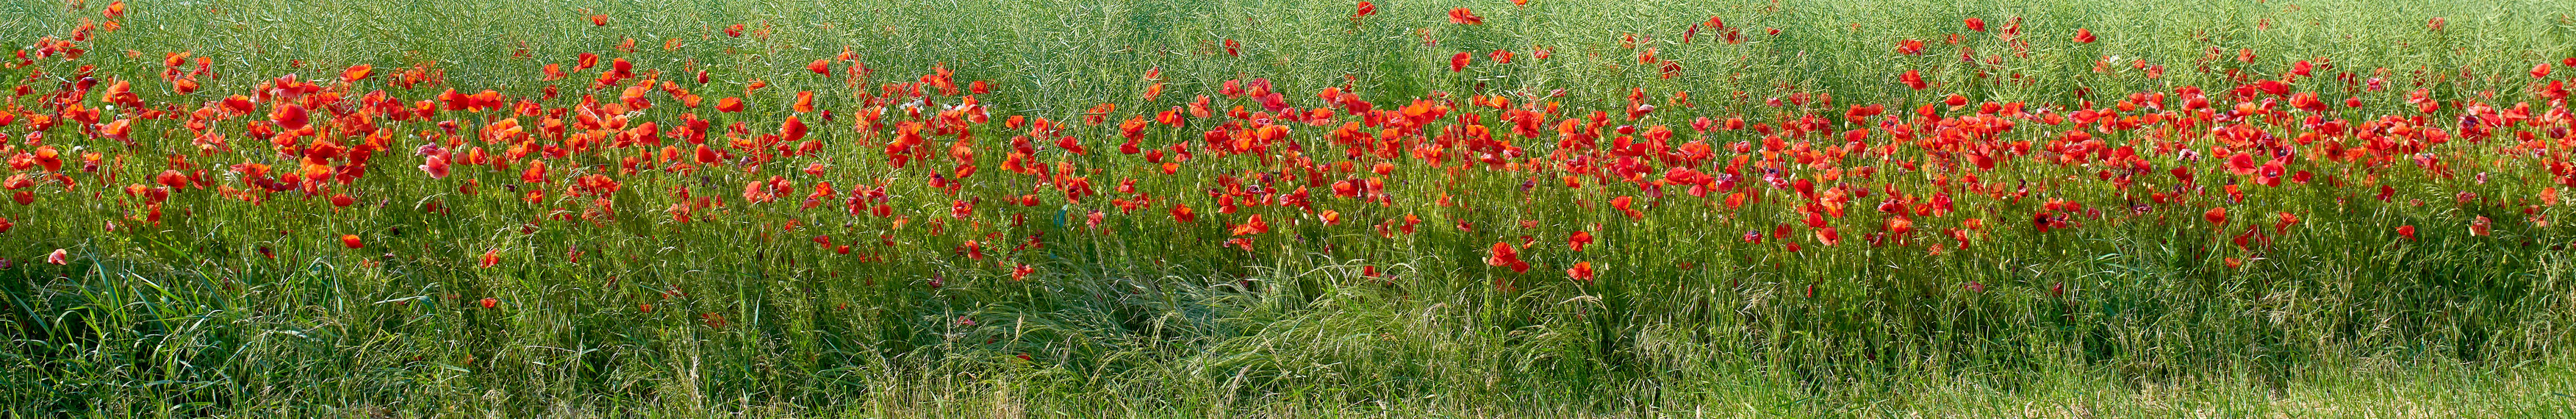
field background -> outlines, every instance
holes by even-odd
[[[2496,167],[2493,184],[2390,174],[2405,195],[2388,205],[2342,190],[2268,191],[2239,214],[2312,213],[2301,231],[2241,270],[2222,267],[2224,234],[2194,229],[2198,209],[2044,236],[2016,218],[1975,250],[1937,256],[1852,245],[1796,253],[1733,244],[1742,231],[1794,220],[1787,208],[1737,219],[1660,206],[1641,223],[1601,209],[1513,203],[1520,177],[1399,174],[1395,208],[1350,209],[1360,228],[1289,227],[1302,239],[1267,241],[1257,253],[1224,249],[1219,225],[1113,221],[1114,234],[1077,233],[1083,208],[1023,210],[1048,247],[1010,256],[1040,269],[1029,281],[1005,281],[1008,269],[952,261],[943,245],[906,246],[895,263],[862,263],[764,232],[796,214],[749,212],[712,223],[670,224],[648,203],[609,228],[560,223],[522,233],[534,210],[503,200],[461,204],[453,217],[430,217],[413,204],[450,190],[407,169],[419,158],[396,152],[365,188],[392,192],[346,210],[282,198],[266,207],[214,204],[164,229],[102,229],[127,209],[68,197],[0,210],[20,226],[0,237],[8,315],[0,318],[0,398],[14,415],[615,416],[733,412],[766,416],[1731,416],[2403,416],[2576,416],[2576,376],[2565,367],[2576,332],[2576,268],[2565,227],[2512,227],[2473,240],[2462,232],[2471,213],[2519,221],[2519,207],[2449,205],[2453,192],[2528,197],[2549,180],[2537,167]],[[2530,64],[2576,55],[2576,10],[2560,2],[2248,1],[2034,2],[1858,1],[1700,2],[1380,0],[1376,16],[1354,20],[1347,1],[1190,1],[508,2],[418,1],[135,1],[122,29],[85,44],[101,73],[151,81],[166,51],[214,57],[220,74],[201,94],[229,95],[281,74],[323,79],[354,63],[389,70],[429,62],[456,88],[535,95],[539,67],[588,52],[634,60],[640,69],[706,68],[711,98],[758,78],[773,83],[730,120],[783,120],[788,93],[816,89],[825,108],[846,108],[846,85],[804,74],[805,63],[849,49],[893,81],[943,65],[961,80],[990,80],[993,112],[1072,120],[1102,101],[1144,113],[1183,103],[1231,78],[1268,78],[1294,102],[1346,81],[1386,108],[1437,92],[1553,92],[1568,108],[1618,110],[1630,89],[1692,92],[1696,106],[1667,108],[1657,118],[1778,116],[1762,99],[1809,91],[1900,111],[1959,92],[1981,101],[2073,104],[2077,88],[2108,95],[2235,84],[2189,67],[2220,47],[2214,66],[2275,75],[2299,59],[2330,58],[2336,72],[2388,67],[2392,90],[2362,94],[2371,115],[2402,112],[2404,93],[2422,86],[2446,101],[2500,91],[2490,103],[2522,101]],[[1498,228],[1533,218],[1555,233],[1594,223],[1603,243],[1583,256],[1608,267],[1596,283],[1512,277],[1481,262],[1496,235],[1445,228],[1457,221]],[[1912,91],[1895,80],[1905,68],[1953,82],[1969,77],[1948,45],[1916,58],[1892,53],[1897,39],[1938,39],[1974,16],[1998,25],[2017,15],[2035,46],[1992,71],[2028,74],[2030,83],[1966,83]],[[0,37],[18,45],[70,32],[104,3],[0,2]],[[1190,188],[1223,165],[1149,179],[1146,187],[1210,209]],[[1682,30],[1715,15],[1752,41],[1680,43]],[[838,171],[897,173],[867,146],[836,147]],[[1408,212],[1424,216],[1423,234],[1382,241],[1363,227]],[[2093,68],[2105,55],[2172,66],[2161,80]],[[1685,68],[1668,79],[1619,44],[1628,33]],[[1552,47],[1553,59],[1487,66],[1482,51]],[[1114,125],[1074,127],[1097,149],[1114,145]],[[1444,11],[1463,5],[1486,17],[1484,26],[1449,25]],[[1136,98],[1159,67],[1171,92],[1148,104]],[[845,240],[894,234],[894,229],[841,222]],[[827,142],[857,141],[846,121],[815,130]],[[903,241],[951,243],[969,233],[904,233]],[[339,249],[340,232],[369,232],[366,251]],[[717,31],[738,22],[772,34],[731,39]],[[1451,73],[1448,56],[1475,50],[1480,65]],[[1007,196],[1024,185],[970,185],[969,194]],[[486,248],[508,255],[497,269],[471,268]],[[1142,165],[1095,153],[1090,164],[1116,171]],[[1561,270],[1577,256],[1548,254],[1537,274]],[[2396,240],[2396,225],[2425,226],[2424,241]],[[35,262],[57,247],[75,255],[69,266]],[[949,203],[929,198],[903,210],[934,215]],[[1550,200],[1607,199],[1598,192],[1551,192]],[[2092,29],[2100,43],[2066,43],[2074,27]],[[2006,50],[1987,35],[1967,41],[1984,54]],[[1440,193],[1456,193],[1468,206],[1429,205]],[[1391,279],[1360,278],[1359,266],[1384,268]],[[897,193],[933,194],[908,182]]]

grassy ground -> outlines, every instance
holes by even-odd
[[[624,148],[558,155],[553,183],[522,182],[521,172],[459,165],[451,178],[423,177],[414,147],[444,138],[432,121],[383,121],[393,143],[367,176],[308,195],[282,190],[255,204],[197,187],[172,194],[158,223],[125,190],[184,154],[226,187],[250,188],[233,164],[296,165],[239,122],[221,124],[233,147],[200,149],[180,120],[139,121],[131,144],[67,123],[41,137],[70,155],[101,152],[101,169],[11,170],[79,180],[35,187],[35,204],[0,204],[7,316],[0,316],[0,399],[20,416],[904,416],[1636,416],[2415,417],[2576,415],[2576,375],[2565,367],[2576,330],[2576,277],[2565,204],[2533,198],[2565,179],[2548,168],[2564,151],[2515,154],[2511,132],[2564,137],[2560,119],[2422,151],[2455,164],[2447,176],[2399,158],[2371,164],[2299,159],[2322,180],[2275,188],[2220,169],[2220,161],[2150,151],[2154,168],[2196,167],[2201,183],[2144,176],[2136,189],[2093,179],[2099,167],[2014,158],[1991,171],[1897,170],[1898,161],[1949,162],[1946,153],[1914,149],[1826,164],[1772,166],[1801,180],[1864,165],[1887,174],[1847,186],[1959,193],[1958,213],[1914,218],[1924,233],[1865,245],[1891,218],[1854,199],[1838,246],[1812,235],[1799,194],[1767,186],[1746,206],[1585,176],[1586,188],[1557,187],[1562,166],[1503,169],[1401,158],[1343,158],[1325,126],[1291,125],[1315,161],[1391,162],[1385,204],[1330,197],[1320,182],[1312,210],[1262,205],[1220,214],[1216,179],[1286,178],[1307,167],[1286,156],[1205,156],[1170,173],[1116,149],[1119,121],[1213,96],[1217,107],[1261,105],[1216,94],[1228,80],[1266,78],[1295,106],[1325,106],[1312,93],[1341,86],[1387,110],[1424,98],[1560,102],[1550,121],[1628,109],[1632,88],[1661,109],[1641,120],[1717,146],[1764,143],[1761,133],[1686,128],[1699,116],[1771,124],[1874,102],[1900,118],[1950,95],[2064,113],[2188,85],[2220,92],[2311,62],[2318,74],[2294,90],[2365,102],[2323,116],[2354,121],[2418,114],[2406,95],[2419,89],[2444,106],[2425,126],[2457,130],[2462,104],[2564,106],[2534,97],[2530,66],[2576,55],[2576,22],[2554,2],[1781,2],[1381,1],[1367,18],[1335,1],[419,2],[188,1],[131,3],[118,28],[79,42],[87,57],[0,68],[0,77],[38,92],[7,99],[13,113],[36,115],[83,64],[183,113],[287,74],[326,82],[352,64],[377,68],[349,96],[380,89],[407,101],[488,89],[559,108],[620,93],[586,86],[597,68],[546,82],[539,70],[586,52],[628,61],[714,101],[739,95],[751,110],[720,114],[664,94],[631,118],[675,127],[683,112],[727,124],[773,133],[791,114],[811,123],[821,151],[758,165],[617,171]],[[936,71],[991,85],[973,146],[985,172],[946,192],[923,179],[955,173],[946,159],[895,168],[880,151],[888,129],[852,130],[858,111],[904,108],[879,88]],[[1041,151],[1039,159],[1079,167],[1102,197],[1065,199],[1062,180],[1004,172],[1008,114],[1077,122],[1099,103],[1119,103],[1106,122],[1068,127],[1092,152]],[[107,4],[0,3],[0,39],[66,38]],[[883,186],[894,218],[794,206],[813,182]],[[733,203],[674,220],[679,188],[722,199],[773,175],[800,186],[780,203]],[[167,52],[211,58],[202,91],[180,95],[159,78]],[[2205,152],[2216,140],[2204,127],[2094,133],[2146,149],[2168,139]],[[625,182],[607,211],[559,191],[587,173]],[[2093,208],[2074,228],[2036,232],[2029,220],[2054,198]],[[861,84],[804,69],[847,48],[875,74]],[[1145,129],[1147,147],[1195,142],[1222,117]],[[1485,263],[1495,242],[1518,245],[1535,268],[1522,274]],[[2304,218],[2252,247],[2229,242],[2244,225],[2271,229],[2275,212]],[[1106,202],[1125,178],[1157,203],[1131,214]],[[2026,119],[2002,141],[2050,141],[2071,130]],[[447,111],[468,138],[503,114]],[[2255,117],[2246,124],[2285,139],[2317,128]],[[15,154],[35,147],[23,122],[1,126]],[[1268,215],[1277,232],[1234,235],[1249,214]],[[1931,233],[1978,225],[1972,249]],[[1682,35],[1714,15],[1739,32],[1736,44],[1715,28]],[[428,85],[393,85],[411,67],[436,71]],[[799,90],[839,118],[789,108]],[[1790,142],[1831,147],[1848,125]],[[2238,215],[2223,231],[2201,221],[2213,206]],[[1484,25],[1450,24],[1451,7],[1471,7]],[[1996,34],[2018,17],[2027,51]],[[1575,262],[1598,264],[1598,280],[1569,279]],[[1639,199],[1635,218],[1607,208],[1617,196]],[[1199,209],[1195,223],[1165,215],[1174,202]],[[1557,152],[1554,131],[1517,147]],[[1929,40],[1925,55],[1897,54],[1903,39]],[[1458,106],[1502,130],[1500,111]],[[1768,104],[1822,92],[1833,104]],[[1576,230],[1598,237],[1586,251],[1565,244]],[[1933,82],[1919,91],[1898,80],[1909,69]],[[2473,217],[2496,219],[2491,236],[2470,233]],[[934,110],[962,100],[936,93],[920,99]],[[1994,191],[1953,186],[1972,171]],[[1143,99],[1156,68],[1167,93]],[[1448,67],[1456,52],[1474,53],[1464,72]],[[1385,232],[1411,215],[1419,232]],[[810,236],[860,248],[844,255]],[[553,198],[520,200],[522,184]]]

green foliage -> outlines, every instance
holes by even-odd
[[[1237,249],[1205,181],[1269,166],[1221,159],[1139,179],[1137,188],[1201,210],[1197,223],[1171,223],[1160,205],[1127,215],[1098,200],[1024,207],[999,201],[1046,187],[1010,174],[984,174],[952,197],[921,182],[946,167],[891,167],[846,114],[815,129],[829,150],[754,173],[653,174],[620,192],[611,222],[548,218],[579,205],[518,200],[514,172],[459,166],[455,179],[428,179],[409,168],[423,161],[400,145],[349,190],[377,192],[346,208],[286,194],[256,205],[196,191],[172,197],[165,222],[143,223],[109,183],[0,209],[17,227],[2,234],[0,396],[12,416],[865,416],[1902,416],[2569,416],[2576,282],[2567,229],[2518,220],[2576,217],[2563,204],[2533,210],[2453,197],[2464,192],[2518,203],[2551,182],[2546,170],[2482,147],[2455,155],[2463,171],[2492,171],[2492,183],[2404,168],[2319,173],[2402,188],[2386,203],[2357,186],[2272,188],[2238,203],[2211,194],[2056,233],[2033,232],[2027,217],[2049,196],[2085,200],[2099,211],[2136,194],[2099,183],[2050,182],[2083,172],[2039,164],[2009,165],[1989,177],[2053,187],[2029,199],[1980,199],[1975,213],[1922,219],[1949,228],[1986,216],[1976,247],[1940,252],[1863,243],[1858,226],[1838,245],[1791,251],[1738,238],[1799,221],[1794,200],[1772,197],[1732,211],[1711,200],[1658,199],[1638,221],[1604,207],[1623,191],[1553,187],[1544,175],[1407,166],[1386,179],[1393,205],[1328,201],[1347,221],[1270,211],[1276,231]],[[2576,53],[2576,22],[2552,2],[2069,2],[1801,1],[1444,3],[1388,0],[1359,20],[1345,1],[888,0],[849,2],[660,1],[572,2],[137,1],[120,29],[84,42],[101,78],[131,80],[154,103],[214,101],[284,74],[319,80],[357,63],[377,66],[369,85],[420,101],[448,87],[532,98],[554,83],[571,99],[617,91],[585,88],[587,74],[541,83],[538,69],[593,52],[680,80],[707,70],[706,101],[741,95],[753,110],[703,116],[772,130],[797,91],[819,91],[818,106],[844,113],[877,87],[807,74],[805,63],[850,49],[886,83],[945,69],[994,86],[978,98],[999,113],[1074,121],[1098,103],[1119,103],[1109,123],[1067,130],[1097,151],[1115,148],[1117,120],[1183,105],[1231,80],[1265,78],[1298,104],[1327,87],[1349,87],[1384,109],[1432,96],[1498,95],[1616,113],[1636,88],[1661,109],[1645,123],[1682,127],[1698,116],[1768,122],[1870,102],[1901,114],[1949,95],[2058,108],[2189,85],[2218,91],[2320,58],[2319,84],[2344,71],[2389,79],[2390,91],[2319,88],[2364,99],[2368,115],[2406,112],[2405,93],[2422,87],[2441,100],[2529,98],[2527,66]],[[910,222],[793,210],[793,202],[735,206],[693,222],[672,221],[673,189],[729,197],[743,181],[800,170],[787,164],[826,163],[844,187],[884,179]],[[49,143],[121,153],[122,183],[163,168],[159,156],[195,153],[178,121],[145,121],[133,146],[55,128]],[[0,40],[67,35],[104,5],[0,3]],[[2242,249],[2198,220],[2207,206],[2229,207],[2254,226],[2285,212],[2307,219],[2266,249]],[[157,79],[165,52],[211,57],[219,75],[196,94],[176,95]],[[1528,274],[1485,265],[1489,244],[1535,237]],[[55,62],[0,70],[0,79],[52,89],[74,66]],[[1150,172],[1144,162],[1101,151],[1059,159],[1118,175]],[[240,148],[196,164],[292,163],[245,134]],[[2031,49],[1962,27],[1973,16],[1999,28],[2018,16]],[[417,65],[438,71],[444,83],[397,90],[387,75]],[[1711,28],[1682,43],[1681,33],[1713,15],[1742,30],[1735,44]],[[931,229],[955,200],[975,199],[987,210]],[[573,156],[558,170],[612,172],[613,157]],[[1761,139],[1748,131],[1682,132],[1718,145]],[[1830,93],[1835,105],[1773,107],[1767,99]],[[1149,127],[1155,145],[1194,140],[1199,129]],[[1370,226],[1418,215],[1419,233],[1381,235]],[[1876,227],[1888,218],[1859,204],[1839,224]],[[1671,78],[1636,59],[1647,47],[1681,67]],[[994,163],[1009,132],[996,127],[976,143]],[[1470,6],[1487,24],[1450,25],[1446,11]],[[2494,236],[2469,236],[2466,219],[2500,219]],[[1962,61],[1943,37],[1957,32],[1982,63]],[[660,100],[645,116],[668,122],[687,110]],[[1886,180],[1919,191],[1937,181],[1909,172]],[[1169,84],[1161,98],[1142,100],[1152,68]],[[1574,230],[1600,237],[1581,253],[1561,245]],[[1601,278],[1575,282],[1561,272],[1590,261]],[[874,260],[817,250],[818,234]],[[1921,57],[1894,53],[1903,38],[1932,43]],[[1896,81],[1916,69],[1935,85],[1917,92]],[[2096,44],[2066,42],[2076,27],[2101,35]],[[1476,64],[1452,73],[1448,57],[1463,50]],[[958,257],[972,239],[995,258]],[[343,249],[338,234],[363,235],[365,249]],[[2396,226],[2423,227],[2423,240],[2398,239]],[[67,249],[71,264],[41,263],[52,249]],[[1331,127],[1300,127],[1296,135],[1320,140]],[[1494,49],[1521,54],[1511,65],[1492,62]],[[2167,67],[2152,79],[2132,59]],[[1043,248],[1004,252],[1035,235]],[[468,130],[497,118],[467,115]]]

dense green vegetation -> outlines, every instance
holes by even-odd
[[[1183,416],[2409,416],[2575,416],[2576,267],[2568,228],[2573,121],[2547,85],[2576,75],[2576,10],[2551,2],[1853,2],[1380,1],[1363,17],[1353,1],[468,2],[134,1],[116,17],[95,0],[0,2],[0,36],[34,57],[3,57],[0,141],[19,202],[0,203],[0,403],[11,416]],[[888,157],[906,124],[927,128],[910,165]],[[1310,121],[1228,91],[1264,84]],[[1204,132],[1221,128],[1259,150],[1229,152]],[[492,109],[465,109],[450,92],[497,94]],[[1338,137],[1348,129],[1392,144],[1381,154]],[[708,121],[703,149],[677,134],[692,118]],[[1155,120],[1207,96],[1212,114]],[[1621,145],[1659,131],[1673,137],[1635,154]],[[1538,115],[1537,132],[1513,132],[1515,110]],[[1192,159],[1123,153],[1125,141]],[[294,135],[288,105],[319,131]],[[324,141],[373,158],[314,153]],[[286,173],[333,177],[274,187]],[[1452,21],[1463,6],[1483,23]]]

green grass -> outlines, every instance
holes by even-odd
[[[0,400],[11,416],[1046,416],[1395,416],[2544,417],[2576,415],[2576,375],[2565,367],[2576,339],[2576,235],[2522,213],[2554,178],[2539,160],[2500,151],[2513,137],[2435,147],[2461,176],[2439,177],[2411,164],[2295,163],[2326,178],[2396,187],[2388,203],[2370,186],[2253,187],[2232,203],[2215,186],[2237,180],[2210,162],[2151,156],[2158,169],[2194,164],[2206,185],[2189,189],[2156,177],[2133,191],[2090,180],[2091,171],[2022,158],[1977,175],[2038,190],[2022,200],[1960,192],[1959,214],[1919,217],[1921,236],[1872,247],[1878,196],[1853,200],[1841,246],[1742,244],[1742,234],[1800,222],[1797,193],[1773,189],[1740,210],[1673,191],[1653,200],[1629,186],[1557,188],[1559,172],[1439,169],[1408,159],[1386,180],[1392,206],[1335,198],[1318,184],[1315,208],[1343,213],[1341,226],[1274,205],[1219,215],[1212,178],[1291,170],[1282,160],[1203,155],[1171,176],[1116,150],[1118,120],[1185,104],[1233,79],[1267,78],[1296,106],[1319,106],[1313,92],[1347,84],[1383,110],[1429,96],[1509,95],[1515,105],[1562,88],[1563,119],[1623,108],[1633,87],[1660,109],[1643,121],[1716,146],[1763,140],[1751,131],[1689,131],[1696,116],[1769,123],[1876,102],[1898,116],[1950,94],[2061,110],[2189,85],[2217,91],[2284,73],[2295,60],[2330,59],[2301,90],[2368,102],[2335,118],[2414,114],[2403,98],[2420,87],[2445,103],[2433,126],[2456,121],[2460,100],[2548,109],[2527,91],[2529,65],[2576,55],[2576,20],[2554,2],[1774,2],[1379,1],[1377,15],[1354,21],[1345,1],[419,2],[135,2],[119,31],[94,34],[82,59],[0,69],[0,80],[39,91],[4,103],[25,114],[83,64],[185,111],[285,74],[324,80],[357,63],[378,68],[360,87],[422,101],[449,87],[527,97],[560,83],[557,108],[618,91],[585,89],[593,70],[543,83],[537,69],[594,52],[676,80],[703,68],[714,82],[681,84],[712,102],[763,79],[744,114],[684,109],[666,94],[634,119],[671,124],[685,111],[725,124],[774,133],[794,92],[811,89],[838,120],[806,117],[825,150],[745,170],[616,172],[621,150],[556,158],[550,201],[522,203],[517,173],[457,165],[455,177],[431,180],[412,168],[428,122],[383,122],[396,137],[365,178],[335,188],[358,197],[349,208],[283,191],[256,205],[195,188],[174,194],[156,225],[124,191],[182,154],[236,188],[223,166],[249,162],[295,167],[235,121],[222,124],[235,148],[200,154],[180,120],[139,121],[135,146],[55,126],[45,144],[109,157],[99,172],[66,166],[78,189],[45,184],[35,205],[2,204],[0,291]],[[893,168],[880,151],[888,133],[850,129],[867,96],[941,66],[994,87],[974,143],[985,171],[952,195],[922,183],[948,161]],[[1008,114],[1072,121],[1100,102],[1119,103],[1106,124],[1069,127],[1093,153],[1039,155],[1086,169],[1101,196],[1075,203],[1033,178],[996,169],[1014,131],[997,125]],[[105,4],[0,3],[0,40],[64,37]],[[882,181],[908,223],[794,205],[815,179],[850,187]],[[2239,249],[2198,217],[2208,207],[2229,207],[2241,228],[2290,212],[2306,219],[2268,248]],[[576,174],[612,174],[624,183],[610,220],[547,220],[590,207],[560,192]],[[212,57],[218,75],[193,95],[174,95],[157,76],[165,52]],[[2113,214],[2058,233],[2034,232],[2028,217],[2052,197]],[[802,68],[848,47],[877,74],[856,88]],[[736,201],[741,184],[775,175],[793,178],[801,192],[767,205]],[[1489,245],[1534,237],[1528,274],[1486,266]],[[666,212],[678,188],[734,201],[683,224]],[[1999,29],[2017,15],[2031,44],[2027,57],[1959,22],[1977,16]],[[1883,168],[1856,188],[1938,189],[1932,173]],[[1266,214],[1274,228],[1247,250],[1221,246],[1248,214]],[[1924,250],[1971,217],[1988,224],[1970,249]],[[1148,146],[1194,141],[1218,120],[1193,120],[1188,128],[1149,127]],[[1293,127],[1319,163],[1342,159],[1325,126]],[[1679,34],[1714,15],[1743,30],[1743,44]],[[1128,177],[1157,202],[1130,215],[1106,203]],[[1628,33],[1684,69],[1668,79],[1619,42]],[[2388,91],[2345,90],[2334,74],[2387,68]],[[387,82],[415,64],[440,70],[444,82],[405,90]],[[2044,142],[2067,129],[2028,122],[2002,139]],[[2130,213],[2147,191],[2176,191],[2190,201]],[[1828,92],[1834,105],[1773,107],[1766,99]],[[1382,237],[1372,227],[1413,214],[1419,232]],[[2000,64],[1961,64],[1949,33]],[[1481,26],[1449,25],[1445,10],[1464,5],[1487,19]],[[1580,260],[1600,267],[1598,281],[1570,281],[1562,271]],[[1170,85],[1159,100],[1139,99],[1155,67]],[[1637,221],[1606,207],[1617,196],[1640,196]],[[1919,69],[1936,87],[1907,90],[1895,75]],[[502,116],[446,111],[470,131]],[[948,218],[952,201],[981,198],[970,220]],[[1561,247],[1573,230],[1600,237],[1582,253]],[[883,261],[819,250],[815,234]],[[2575,217],[2564,204],[2531,207],[2558,224]],[[1899,39],[1929,40],[1924,56],[1896,55]],[[2149,132],[2095,133],[2113,142],[2156,142]],[[1196,223],[1170,222],[1169,203],[1197,208]],[[770,35],[727,38],[719,29],[740,22]],[[2493,237],[2467,234],[2475,216],[2497,220]],[[978,239],[991,258],[967,259],[953,249]],[[1460,50],[1477,56],[1466,72],[1445,67]],[[1484,58],[1498,48],[1523,55],[1508,66]],[[1030,192],[1045,199],[1034,208],[1000,202]],[[2281,138],[2303,130],[2293,124],[2256,124]],[[26,121],[0,130],[25,149]],[[2101,35],[2097,44],[2068,42],[2075,27]],[[2167,66],[2153,80],[2124,60]],[[1553,131],[1520,146],[1554,151]],[[811,162],[832,166],[826,177],[794,173]],[[363,235],[365,249],[343,249],[339,234]],[[2420,227],[2422,240],[2399,240],[2395,226]],[[1106,212],[1102,231],[1084,226],[1091,210]],[[1034,234],[1043,248],[1008,250]],[[42,263],[57,248],[71,264]]]

